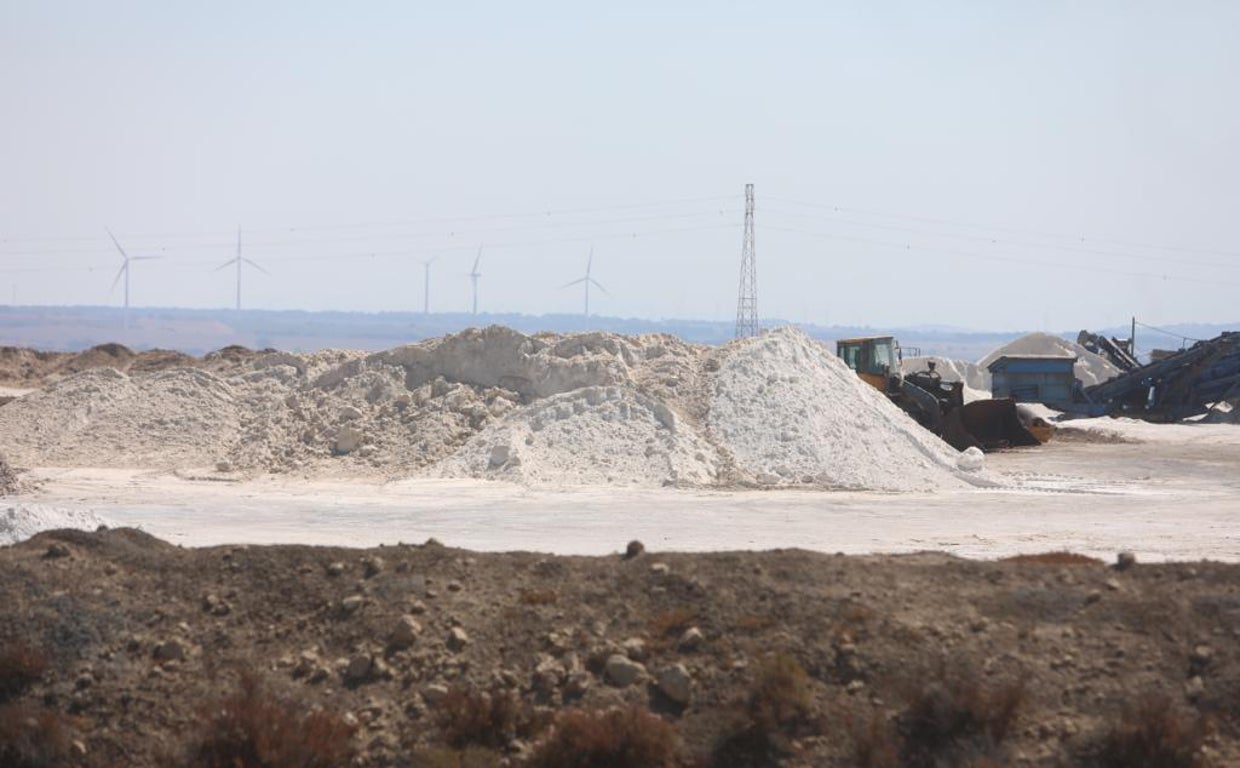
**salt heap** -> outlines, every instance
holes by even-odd
[[[1076,357],[1077,361],[1074,367],[1075,376],[1085,387],[1104,382],[1122,372],[1107,359],[1089,351],[1083,347],[1060,337],[1045,333],[1036,332],[1028,334],[994,350],[979,361],[978,365],[985,368],[1000,357],[1006,355],[1039,355]]]
[[[585,387],[539,400],[485,429],[437,469],[443,476],[468,476],[551,484],[710,485],[717,477],[719,461],[716,451],[664,403],[625,387]]]
[[[192,465],[213,462],[217,457],[220,444],[235,441],[240,418],[230,386],[220,377],[206,371],[188,368],[173,369],[149,375],[131,377],[114,369],[102,368],[73,375],[13,402],[3,408],[3,437],[11,462],[27,466],[139,466]]]
[[[67,528],[92,531],[103,525],[107,525],[107,521],[93,512],[86,510],[71,510],[39,505],[14,505],[12,506],[0,506],[0,546],[12,545],[30,538],[41,531]]]
[[[839,488],[903,491],[955,488],[986,481],[957,467],[960,454],[925,430],[879,392],[867,384],[822,345],[794,328],[783,328],[728,345],[714,381],[709,418],[710,427],[729,450],[740,472],[763,484],[808,484]]]
[[[309,355],[254,353],[209,366],[126,374],[110,368],[75,374],[0,408],[0,442],[22,466],[74,466],[212,470],[248,473],[296,471],[309,476],[346,475],[476,477],[540,484],[588,484],[722,486],[753,484],[904,490],[945,488],[983,481],[976,460],[963,461],[974,473],[958,471],[958,455],[858,378],[822,346],[795,329],[782,329],[720,348],[692,345],[667,335],[626,337],[608,333],[525,335],[503,327],[476,329],[379,353],[325,352]]]

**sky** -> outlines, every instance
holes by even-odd
[[[107,230],[131,256],[159,256],[129,263],[133,306],[229,307],[234,303],[236,246],[265,272],[243,264],[243,304],[268,309],[422,310],[428,273],[430,311],[468,311],[472,300],[470,272],[479,256],[478,303],[484,312],[582,312],[581,284],[592,250],[592,312],[613,316],[726,320],[735,317],[746,183],[754,183],[758,305],[761,317],[820,324],[953,326],[981,330],[1053,330],[1120,325],[1133,315],[1148,323],[1240,321],[1240,2],[1042,2],[489,2],[84,2],[0,0],[0,303],[120,305],[122,260]]]

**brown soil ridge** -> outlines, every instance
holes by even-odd
[[[48,670],[17,697],[17,704],[62,714],[72,737],[64,765],[172,765],[200,735],[203,709],[235,689],[240,670],[251,670],[273,689],[352,724],[358,766],[408,766],[414,755],[470,739],[443,717],[457,691],[508,696],[543,721],[568,708],[596,711],[623,705],[650,711],[673,727],[677,745],[674,765],[731,765],[721,748],[753,749],[755,722],[765,723],[762,765],[860,765],[859,744],[891,748],[870,754],[871,765],[919,765],[912,739],[957,765],[1085,766],[1094,758],[1127,705],[1158,692],[1184,718],[1211,722],[1193,756],[1214,765],[1240,765],[1240,564],[1134,564],[1122,569],[1062,553],[991,563],[936,555],[844,557],[795,550],[696,554],[641,552],[632,556],[568,557],[526,553],[482,554],[428,544],[356,549],[299,546],[178,548],[131,529],[46,532],[0,553],[0,649],[24,643],[49,655]],[[936,721],[915,718],[963,691],[979,702],[1010,701],[1014,715],[971,736],[934,742]],[[523,765],[551,730],[525,732],[487,747],[481,765]],[[754,714],[754,702],[773,698],[787,705],[765,720]]]

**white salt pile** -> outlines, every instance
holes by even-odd
[[[6,447],[13,462],[24,465],[87,466],[160,466],[170,464],[192,465],[213,462],[221,445],[235,441],[240,419],[231,388],[219,377],[203,370],[183,368],[135,378],[106,367],[71,376],[5,406],[2,412]]]
[[[1047,333],[1030,333],[994,350],[979,361],[978,365],[984,369],[1000,357],[1006,355],[1044,355],[1077,357],[1077,362],[1074,367],[1075,377],[1086,387],[1103,382],[1119,374],[1119,369],[1108,360],[1075,343]]]
[[[760,337],[730,344],[715,380],[708,421],[743,473],[765,484],[810,484],[827,487],[901,491],[951,488],[977,482],[977,478],[957,467],[960,454],[926,431],[883,395],[867,384],[821,344],[792,328],[769,331]],[[972,458],[965,464],[975,471],[980,469]]]
[[[438,468],[446,476],[468,476],[560,484],[619,483],[637,485],[709,485],[717,478],[719,461],[716,451],[662,402],[620,387],[587,387],[550,397],[516,411],[484,430]]]
[[[905,490],[957,487],[980,476],[957,471],[957,454],[854,375],[824,347],[798,331],[786,328],[717,348],[691,345],[667,335],[627,337],[606,333],[531,336],[492,326],[371,355],[342,352],[240,356],[234,364],[128,374],[105,368],[74,375],[0,408],[0,442],[19,465],[213,469],[246,473],[297,471],[307,475],[464,476],[543,484],[714,485],[755,484]]]
[[[39,505],[11,505],[0,507],[0,546],[12,545],[30,538],[41,531],[67,528],[92,531],[97,529],[100,525],[108,525],[107,521],[93,512],[82,510],[70,510]]]

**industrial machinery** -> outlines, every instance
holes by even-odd
[[[1226,332],[1213,339],[1200,341],[1187,348],[1126,372],[1107,381],[1084,389],[1069,410],[1077,414],[1127,416],[1153,421],[1175,421],[1204,414],[1217,404],[1240,397],[1240,332]]]
[[[922,425],[958,450],[974,447],[987,451],[1008,447],[1037,445],[1049,437],[1049,428],[1035,431],[1042,435],[1043,440],[1027,427],[1013,399],[978,400],[967,404],[963,403],[963,382],[944,382],[931,360],[927,370],[905,374],[900,367],[902,355],[898,342],[891,335],[837,340],[837,355],[864,380],[884,394]]]
[[[1082,330],[1078,335],[1077,344],[1089,351],[1104,357],[1122,371],[1126,372],[1139,368],[1140,364],[1135,355],[1134,338],[1123,339],[1095,334],[1087,330]]]

